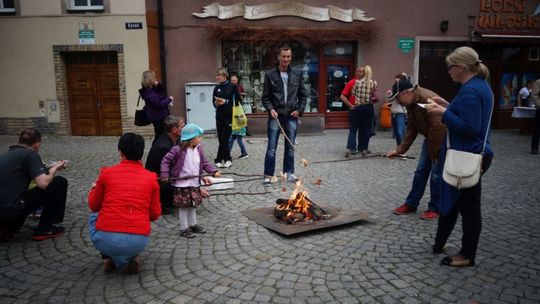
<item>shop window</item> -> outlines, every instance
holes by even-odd
[[[0,13],[15,13],[16,10],[15,9],[14,0],[0,0]]]
[[[100,11],[104,10],[103,0],[66,0],[66,7],[68,11]]]
[[[229,74],[236,74],[239,78],[239,82],[243,87],[246,94],[243,101],[244,108],[247,113],[261,113],[266,112],[261,101],[265,71],[278,66],[277,54],[281,45],[277,46],[269,47],[245,44],[241,41],[223,41],[223,64],[228,70]],[[298,43],[291,42],[286,44],[291,48],[293,57],[291,63],[291,68],[301,74],[303,78],[305,87],[308,93],[308,98],[305,112],[318,112],[318,92],[319,68],[318,49],[304,46]]]

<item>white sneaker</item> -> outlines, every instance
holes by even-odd
[[[294,182],[298,181],[298,177],[296,177],[293,173],[289,173],[288,175],[287,173],[287,181],[290,182]]]
[[[232,162],[229,160],[228,162],[227,160],[223,166],[224,168],[228,168],[232,166]]]
[[[264,178],[263,185],[266,186],[270,186],[272,182],[271,177],[268,176]]]
[[[219,163],[215,163],[215,166],[219,168],[223,168],[224,166],[220,161]]]

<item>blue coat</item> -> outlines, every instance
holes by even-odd
[[[164,118],[169,115],[169,110],[168,106],[172,100],[167,95],[163,87],[159,83],[157,86],[153,86],[148,88],[141,88],[139,91],[140,95],[145,102],[146,110],[147,120],[151,122],[157,121]]]
[[[442,118],[442,122],[446,125],[450,138],[450,144],[453,149],[475,153],[481,153],[482,147],[489,123],[490,114],[493,106],[493,97],[491,89],[486,81],[480,77],[476,76],[466,82],[460,89],[457,95],[450,103]],[[449,185],[441,178],[440,205],[440,212],[445,215],[450,211],[457,200],[460,196],[463,190],[459,190]],[[446,153],[446,138],[442,146],[439,161],[444,164]],[[484,157],[492,157],[493,153],[488,139],[485,150]]]

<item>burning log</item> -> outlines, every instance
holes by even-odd
[[[331,216],[324,209],[307,197],[305,192],[298,192],[292,199],[284,199],[280,198],[276,200],[276,207],[274,210],[274,216],[278,219],[290,224],[298,222],[303,222],[318,221],[322,219],[328,218]]]

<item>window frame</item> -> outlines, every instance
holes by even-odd
[[[87,5],[83,6],[84,5],[77,5],[75,4],[75,0],[66,0],[66,7],[67,11],[78,11],[76,12],[83,11],[104,11],[105,7],[105,5],[104,4],[100,5],[93,5],[91,4],[91,0],[86,0]]]
[[[0,0],[0,13],[15,13],[16,11],[15,5],[11,8],[12,7],[6,8],[5,5],[4,0]]]

